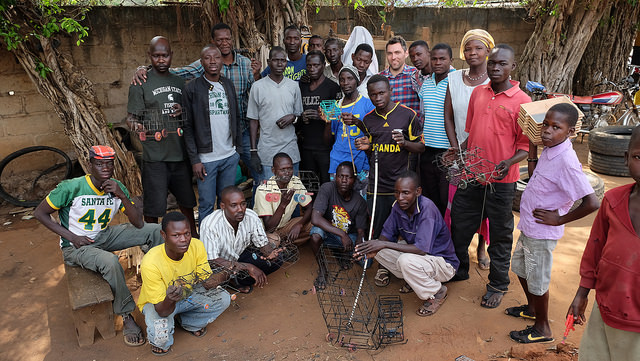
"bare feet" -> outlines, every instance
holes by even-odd
[[[482,307],[489,308],[495,308],[499,306],[501,302],[504,295],[504,293],[499,291],[494,292],[492,291],[487,291],[487,293],[483,296],[481,304]]]
[[[326,283],[325,272],[322,270],[320,270],[317,277],[314,282],[314,286],[316,289],[317,290],[324,290],[326,287]]]
[[[480,238],[478,242],[477,253],[478,267],[482,270],[488,270],[490,267],[490,261],[487,255],[484,239]]]

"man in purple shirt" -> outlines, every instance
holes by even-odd
[[[374,256],[377,261],[397,277],[405,280],[406,284],[400,289],[401,293],[415,292],[424,303],[416,312],[420,317],[434,314],[444,302],[447,296],[447,287],[441,284],[453,278],[459,264],[449,231],[438,209],[432,201],[421,195],[420,179],[414,171],[404,171],[395,182],[395,195],[396,201],[384,225],[379,239],[367,241],[356,246],[355,257],[359,258],[365,255],[369,258]],[[403,240],[397,240],[400,235]]]

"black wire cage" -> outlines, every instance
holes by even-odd
[[[382,296],[378,297],[372,286],[364,277],[363,267],[355,265],[351,254],[335,248],[327,247],[323,245],[319,251],[318,258],[321,272],[325,272],[325,288],[317,288],[316,292],[321,311],[327,327],[327,332],[326,340],[353,351],[360,349],[377,349],[385,345],[404,342],[402,302],[399,296]]]
[[[141,124],[142,127],[134,128],[140,140],[145,141],[153,139],[156,141],[160,141],[165,138],[174,133],[179,136],[183,135],[184,120],[186,115],[182,114],[174,117],[172,109],[144,109],[146,110],[136,112],[137,123]]]

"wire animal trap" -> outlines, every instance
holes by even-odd
[[[316,290],[318,300],[327,328],[326,340],[353,351],[360,349],[377,349],[384,345],[402,342],[404,338],[402,311],[402,302],[399,296],[382,296],[378,298],[371,284],[365,280],[360,287],[362,268],[353,264],[351,254],[339,249],[327,247],[323,245],[318,255],[318,260],[321,268],[325,273],[325,288]]]
[[[291,241],[287,238],[283,239],[278,246],[276,245],[275,249],[279,251],[278,255],[275,259],[271,260],[264,260],[269,265],[273,263],[278,264],[280,269],[286,269],[290,267],[296,263],[299,259],[300,254],[297,246]],[[248,248],[251,250],[253,259],[256,260],[264,256],[259,249],[252,246],[253,247]]]
[[[386,345],[396,343],[404,342],[403,317],[403,303],[399,296],[395,295],[378,296],[378,333],[377,337],[380,341],[380,345]]]
[[[314,171],[309,171],[299,170],[299,177],[302,183],[305,187],[308,193],[312,194],[317,193],[320,187],[320,181],[318,176]]]
[[[140,140],[145,141],[151,138],[160,141],[164,138],[166,138],[171,134],[183,135],[184,118],[185,114],[175,117],[171,116],[173,113],[173,109],[147,109],[140,112],[136,112],[137,122],[142,125],[142,129],[137,129],[135,130]]]
[[[334,120],[339,120],[341,115],[341,110],[337,105],[335,100],[324,100],[320,102],[320,107],[324,120],[328,123]]]
[[[466,189],[468,185],[476,182],[481,183],[486,183],[491,181],[497,174],[495,170],[497,165],[486,158],[483,149],[477,147],[461,151],[449,151],[441,153],[436,160],[438,167],[445,172],[447,180],[452,184],[462,189]]]
[[[231,288],[229,283],[232,279],[248,277],[248,273],[243,270],[232,269],[219,265],[210,263],[209,264],[212,271],[211,272],[204,270],[202,266],[198,266],[196,270],[186,275],[180,276],[171,282],[171,285],[182,287],[182,295],[181,300],[187,300],[187,302],[200,305],[206,309],[210,308],[208,304],[201,304],[193,299],[191,297],[196,290],[206,295],[209,292],[221,288]],[[215,277],[218,284],[217,286],[206,290],[203,285],[213,277]],[[232,300],[235,299],[235,294],[232,295]]]

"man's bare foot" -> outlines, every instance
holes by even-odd
[[[314,286],[316,290],[324,290],[326,287],[326,270],[325,270],[321,267],[318,272],[318,275],[314,282]]]
[[[477,252],[478,267],[482,270],[488,270],[490,267],[490,261],[487,255],[484,239],[480,239],[478,243]]]
[[[122,315],[123,323],[123,328],[124,342],[127,346],[136,347],[143,345],[147,342],[146,341],[139,326],[136,323],[133,317],[129,313],[129,315]]]
[[[490,291],[486,291],[488,292],[483,296],[481,304],[482,307],[489,308],[495,308],[499,306],[501,302],[504,295],[504,293],[499,291],[494,292]]]

